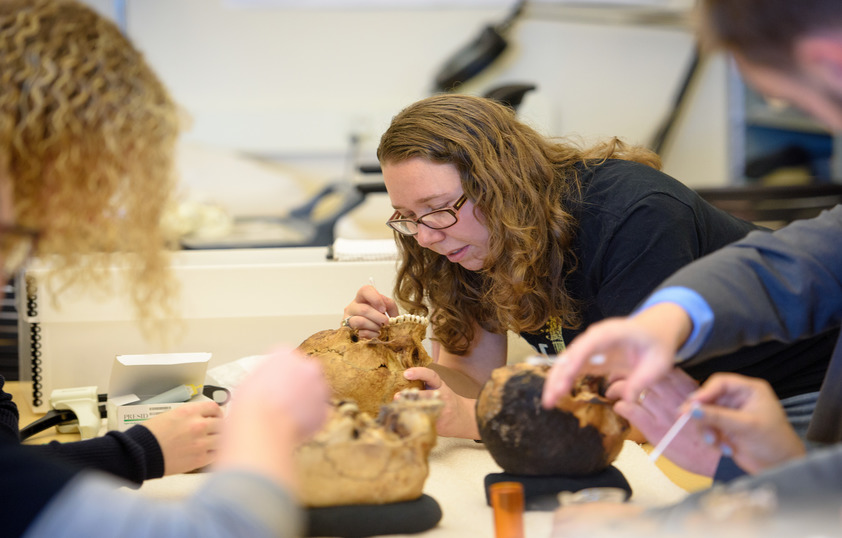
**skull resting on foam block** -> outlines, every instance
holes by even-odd
[[[432,361],[422,344],[429,320],[420,316],[404,315],[389,319],[391,323],[382,329],[378,338],[360,340],[355,330],[345,326],[338,329],[321,331],[308,338],[298,347],[303,353],[320,361],[328,383],[336,399],[355,401],[361,411],[376,416],[381,405],[389,403],[397,392],[407,388],[424,388],[423,382],[406,380],[402,375],[406,368],[429,365]]]
[[[309,442],[296,449],[296,463],[301,481],[300,499],[305,506],[315,507],[360,504],[381,504],[414,500],[421,496],[428,473],[428,456],[436,441],[435,423],[443,405],[439,397],[424,397],[416,388],[399,392],[397,399],[382,407],[377,420],[360,411],[354,402],[340,402],[336,404],[325,426]]]
[[[605,381],[602,377],[584,376],[578,380],[570,395],[563,398],[554,409],[546,410],[541,405],[541,395],[549,366],[524,363],[495,369],[479,395],[476,408],[477,422],[482,439],[493,458],[505,471],[512,474],[581,476],[597,473],[607,468],[619,454],[629,428],[628,422],[614,412],[610,401],[604,397]]]

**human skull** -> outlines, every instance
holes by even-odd
[[[361,504],[380,504],[413,500],[421,497],[428,472],[428,456],[436,441],[435,423],[443,405],[441,398],[424,396],[416,388],[400,392],[391,403],[382,407],[376,421],[367,413],[361,412],[354,402],[340,402],[335,405],[325,426],[308,442],[297,449],[295,455],[301,483],[300,500],[305,506],[316,507]]]
[[[432,360],[422,345],[428,323],[426,318],[413,315],[403,315],[391,319],[389,324],[382,328],[378,339],[360,339],[354,329],[346,327],[318,332],[306,339],[298,348],[305,354],[320,361],[326,378],[335,398],[341,400],[351,400],[357,403],[360,411],[377,416],[380,406],[389,403],[397,392],[407,388],[424,389],[423,382],[406,380],[402,375],[406,368],[429,365]]]
[[[614,412],[610,401],[605,398],[605,379],[600,377],[586,376],[579,378],[570,395],[561,399],[554,409],[546,410],[541,406],[541,396],[549,365],[519,364],[495,369],[479,395],[476,407],[477,424],[483,441],[495,461],[508,473],[526,475],[551,475],[580,476],[594,474],[607,468],[619,454],[629,428],[628,422]]]

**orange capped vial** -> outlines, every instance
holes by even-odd
[[[523,522],[524,500],[524,494],[523,485],[519,482],[499,482],[491,485],[490,490],[491,505],[494,513],[495,533],[496,538],[524,538]]]

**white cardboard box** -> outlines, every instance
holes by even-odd
[[[108,430],[123,431],[154,416],[184,404],[186,402],[172,402],[148,404],[138,404],[134,403],[160,394],[180,385],[191,385],[198,386],[203,385],[208,362],[211,357],[211,353],[175,353],[163,354],[120,355],[115,358],[112,368],[106,404]],[[199,401],[209,399],[200,392],[187,401]]]
[[[381,293],[391,295],[396,275],[396,261],[336,261],[327,259],[327,247],[296,248],[180,251],[173,255],[174,272],[181,285],[181,315],[184,329],[178,340],[166,348],[148,340],[141,331],[128,298],[122,295],[110,296],[72,288],[60,293],[57,304],[49,289],[43,283],[45,269],[38,265],[31,266],[24,275],[25,283],[19,281],[17,296],[18,309],[20,378],[34,413],[49,411],[49,395],[53,389],[97,385],[101,393],[108,386],[111,364],[117,355],[204,351],[212,353],[208,369],[248,356],[265,354],[281,343],[294,347],[317,331],[339,327],[344,307],[353,300],[357,290],[373,279]],[[122,269],[114,267],[115,278],[121,278]]]

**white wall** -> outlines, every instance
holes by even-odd
[[[361,134],[369,155],[392,115],[405,105],[429,94],[436,71],[452,53],[475,36],[484,25],[501,20],[510,5],[454,8],[352,9],[236,9],[220,0],[128,0],[128,33],[195,121],[187,139],[271,156],[308,167],[328,180],[342,174],[350,134]],[[548,134],[593,137],[617,135],[637,144],[649,142],[674,98],[691,51],[692,35],[685,29],[573,20],[548,16],[545,7],[519,21],[508,35],[511,45],[499,64],[464,90],[475,94],[503,82],[533,82],[540,88],[523,103],[522,116]],[[678,136],[665,155],[666,170],[692,186],[725,183],[729,175],[728,103],[725,62],[719,57],[708,62],[692,96],[691,106],[677,128]],[[114,6],[107,0],[87,0],[107,13]]]

